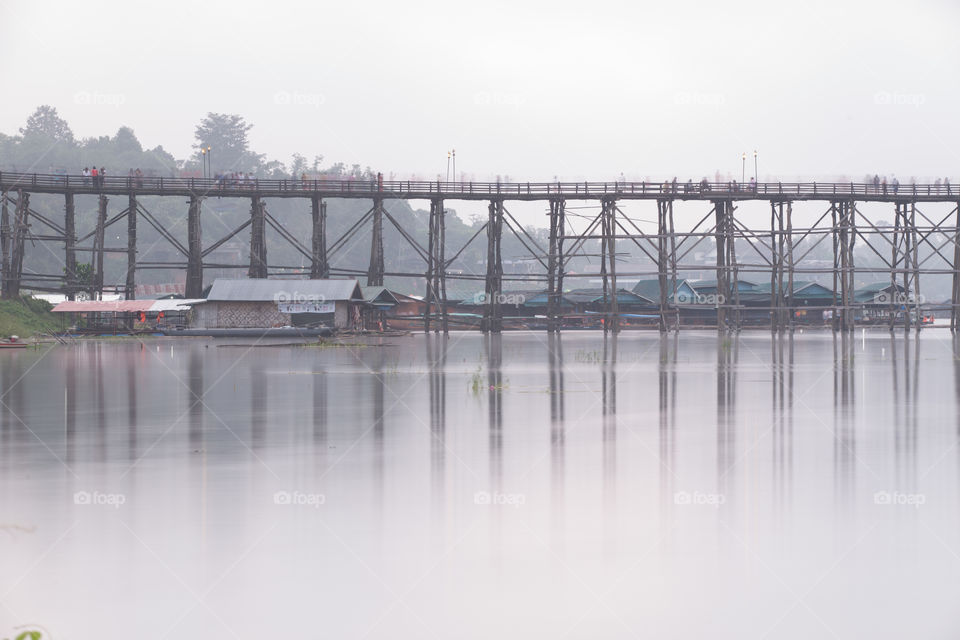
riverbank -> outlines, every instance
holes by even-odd
[[[50,333],[56,331],[58,326],[57,320],[51,312],[52,307],[48,302],[28,296],[10,300],[0,300],[0,339],[15,335],[25,338],[44,333]]]

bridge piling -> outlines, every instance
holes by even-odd
[[[131,192],[128,197],[127,220],[127,266],[125,284],[125,300],[133,300],[136,298],[136,279],[137,243],[137,199],[135,193]]]
[[[549,231],[549,248],[547,276],[547,301],[548,331],[552,333],[559,331],[560,325],[559,313],[563,299],[563,238],[565,234],[565,200],[561,198],[554,198],[549,201],[550,212]]]
[[[604,199],[604,206],[606,230],[604,234],[606,241],[606,259],[608,263],[608,270],[604,278],[604,292],[605,300],[608,304],[607,309],[607,320],[604,324],[604,329],[614,333],[620,332],[619,302],[616,267],[616,216],[617,208],[616,201],[612,199],[608,200]],[[612,295],[607,299],[607,277],[609,277],[609,284]]]
[[[739,296],[734,297],[731,292],[730,275],[736,275],[735,271],[731,273],[733,264],[735,260],[735,254],[733,250],[732,207],[730,202],[718,199],[714,201],[715,217],[716,274],[717,284],[717,318],[718,330],[729,331],[732,323],[739,330],[735,308],[739,301]],[[728,307],[734,307],[733,322],[728,318]],[[735,279],[732,288],[735,292],[738,288]]]
[[[445,274],[446,270],[444,249],[445,237],[445,213],[442,199],[432,199],[431,204],[428,232],[427,270],[426,277],[427,284],[425,300],[426,304],[424,327],[425,333],[429,332],[432,318],[436,309],[437,322],[434,327],[434,333],[441,331],[448,333],[448,320],[446,310]]]
[[[664,334],[668,328],[668,322],[667,318],[669,311],[670,298],[675,296],[675,282],[673,291],[669,290],[668,275],[669,262],[667,249],[668,237],[668,211],[669,201],[665,199],[657,199],[658,217],[657,246],[657,263],[659,290],[659,331]]]
[[[64,242],[65,262],[65,294],[69,300],[75,300],[78,287],[77,275],[76,246],[75,198],[73,192],[66,192],[65,197]]]
[[[383,235],[383,224],[384,202],[383,197],[376,197],[374,203],[372,221],[371,256],[367,276],[367,286],[383,286],[385,269],[384,264]]]
[[[94,244],[92,256],[92,260],[94,267],[94,277],[93,288],[97,299],[102,299],[104,284],[104,258],[105,232],[107,215],[108,199],[106,195],[100,195],[98,199],[98,208],[94,239]]]
[[[0,251],[2,262],[0,262],[0,296],[4,299],[9,298],[11,258],[11,236],[9,212],[8,206],[9,198],[7,190],[3,190],[0,194]]]
[[[329,279],[329,266],[326,251],[326,212],[327,204],[318,196],[311,196],[312,236],[311,251],[312,255],[311,266],[311,278]]]
[[[950,326],[951,332],[956,333],[958,329],[958,304],[960,304],[960,201],[958,201],[955,213],[956,215],[952,237],[954,249],[952,268],[952,288],[951,297]]]
[[[196,196],[191,196],[188,205],[188,249],[185,297],[194,299],[202,297],[203,287],[203,263],[201,210],[202,204],[202,199]]]
[[[487,257],[486,266],[484,311],[481,327],[484,332],[500,333],[502,328],[502,310],[500,305],[501,285],[503,273],[500,241],[502,236],[503,214],[503,199],[490,200],[488,207],[487,240]]]
[[[14,215],[14,221],[12,237],[11,265],[8,274],[8,298],[15,298],[20,295],[25,249],[26,245],[25,241],[29,226],[28,219],[30,194],[19,189]]]
[[[250,246],[250,262],[248,273],[249,278],[263,279],[268,277],[267,260],[267,251],[265,235],[266,230],[265,213],[265,205],[260,195],[256,195],[251,198],[251,223]]]

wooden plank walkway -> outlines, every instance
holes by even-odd
[[[309,197],[365,199],[422,199],[530,201],[558,199],[585,200],[656,200],[661,199],[707,201],[726,200],[749,201],[825,201],[848,200],[883,202],[960,202],[960,185],[928,184],[909,184],[876,186],[872,183],[837,182],[765,182],[754,185],[727,183],[582,182],[480,182],[252,179],[244,181],[197,178],[105,176],[101,186],[82,176],[0,172],[0,191],[24,190],[35,193],[110,195],[137,195],[213,197]]]

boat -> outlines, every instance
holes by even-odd
[[[18,336],[12,336],[8,339],[0,339],[0,349],[7,349],[26,348],[28,345],[24,342],[20,342]]]

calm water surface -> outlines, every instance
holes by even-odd
[[[765,331],[730,337],[694,332],[662,338],[655,333],[626,333],[615,339],[591,332],[566,333],[559,339],[532,333],[391,338],[369,347],[240,346],[212,340],[103,341],[0,355],[0,638],[21,625],[41,625],[54,639],[75,638],[956,638],[960,634],[959,345],[938,328],[917,338],[880,332],[844,338],[818,332],[772,339]]]

